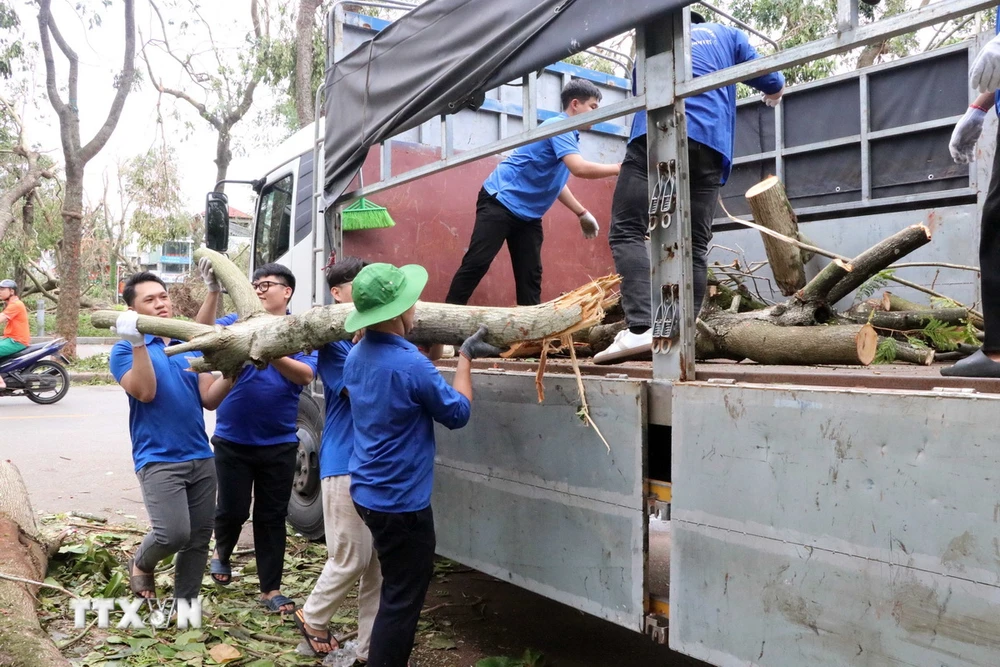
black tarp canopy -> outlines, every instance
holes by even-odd
[[[514,80],[688,4],[689,0],[428,0],[339,61],[325,75],[326,104],[324,200],[332,203],[346,191],[372,146],[442,114],[454,112],[478,94]]]

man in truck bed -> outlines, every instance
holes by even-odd
[[[557,199],[579,218],[585,239],[595,238],[600,230],[597,221],[574,196],[566,184],[570,174],[585,179],[599,179],[617,175],[621,165],[592,163],[582,158],[579,149],[579,132],[575,130],[518,148],[496,168],[486,180],[479,193],[473,234],[459,269],[453,278],[446,299],[447,303],[465,305],[506,240],[514,273],[517,305],[538,305],[541,301],[541,247],[543,239],[542,217]],[[598,108],[602,95],[593,83],[579,78],[567,83],[561,93],[562,113],[543,122],[542,126]]]
[[[616,270],[622,277],[621,288],[622,302],[628,327],[619,333],[610,347],[594,357],[595,363],[614,363],[650,355],[652,346],[652,313],[649,253],[645,241],[648,231],[649,208],[646,113],[640,112],[634,116],[631,137],[613,198],[609,239]],[[690,194],[694,305],[695,314],[700,310],[706,288],[708,251],[719,193],[731,170],[735,131],[736,87],[732,85],[692,97],[685,102],[688,137],[688,168],[690,176]],[[692,76],[697,77],[756,58],[757,54],[744,33],[734,28],[704,21],[699,14],[692,12],[691,50]],[[747,84],[765,93],[764,101],[771,106],[776,105],[784,92],[784,79],[780,72],[747,80]]]

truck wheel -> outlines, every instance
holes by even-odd
[[[297,420],[297,435],[299,443],[295,476],[288,508],[288,522],[295,530],[311,540],[322,540],[325,535],[322,497],[319,473],[319,452],[324,418],[319,405],[313,397],[304,391],[300,399]]]

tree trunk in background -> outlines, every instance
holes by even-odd
[[[83,165],[71,165],[67,160],[65,192],[62,210],[63,224],[63,237],[60,243],[58,253],[60,289],[56,325],[58,335],[67,340],[67,344],[62,350],[62,354],[70,358],[75,358],[81,290],[81,251],[82,229],[83,181]]]
[[[312,71],[314,54],[313,41],[315,26],[315,14],[321,0],[300,0],[296,24],[296,60],[295,83],[295,101],[298,127],[302,128],[315,120],[314,107],[314,92],[312,88]]]
[[[216,156],[214,161],[217,166],[216,183],[225,180],[228,172],[228,168],[232,160],[231,141],[231,126],[226,125],[218,130]],[[220,184],[216,189],[217,192],[224,192],[225,186]]]
[[[104,121],[92,138],[84,145],[80,135],[79,58],[60,32],[51,13],[51,0],[39,0],[38,26],[45,66],[47,97],[59,120],[61,142],[65,165],[66,178],[64,198],[61,214],[63,219],[63,238],[59,247],[60,298],[57,319],[57,333],[68,341],[61,353],[70,358],[75,358],[81,290],[81,250],[84,170],[87,163],[101,151],[115,130],[134,80],[135,37],[134,0],[124,0],[124,18],[125,44],[121,71],[114,78],[115,95]],[[67,83],[63,88],[58,82],[53,40],[68,63]]]

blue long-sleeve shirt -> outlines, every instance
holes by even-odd
[[[736,84],[713,90],[685,99],[685,107],[688,138],[709,146],[723,155],[723,171],[721,183],[725,183],[731,171],[734,143],[736,108]],[[699,77],[758,57],[757,52],[749,42],[746,34],[737,29],[713,23],[700,23],[692,26],[691,37],[692,77]],[[781,90],[785,82],[782,73],[776,72],[747,80],[743,82],[766,94],[774,94]],[[630,141],[647,134],[647,119],[644,111],[634,115]]]
[[[434,421],[452,429],[461,428],[468,422],[471,412],[470,401],[446,383],[437,369],[415,346],[399,336],[368,330],[363,338],[348,354],[343,373],[344,385],[348,391],[354,426],[354,448],[349,465],[352,498],[358,505],[375,511],[395,513],[418,511],[430,506],[435,450]]]

